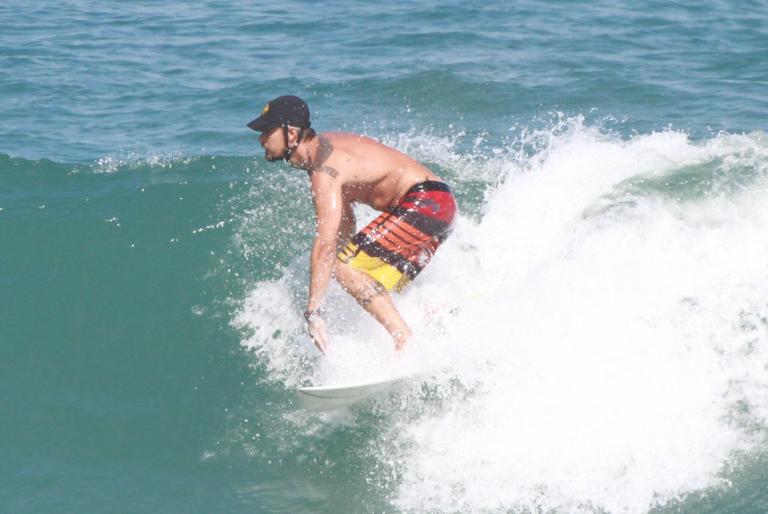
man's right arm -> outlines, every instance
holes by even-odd
[[[342,218],[342,207],[341,190],[337,178],[314,173],[312,177],[312,191],[316,214],[316,233],[310,257],[310,282],[308,306],[308,311],[314,311],[319,307],[332,275],[332,271],[336,253],[335,251]]]
[[[315,238],[310,256],[310,273],[309,296],[305,315],[312,338],[318,349],[325,353],[328,342],[324,323],[317,313],[332,276],[334,262],[336,257],[336,249],[342,214],[342,199],[340,183],[336,176],[315,172],[311,175],[311,185],[317,220]]]

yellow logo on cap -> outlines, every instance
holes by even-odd
[[[263,115],[267,113],[269,110],[269,103],[267,103],[264,107],[261,114]]]

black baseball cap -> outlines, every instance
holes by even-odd
[[[267,103],[263,109],[260,116],[248,123],[247,126],[253,130],[258,131],[263,131],[280,126],[288,125],[301,128],[310,128],[310,112],[307,103],[299,97],[290,95],[285,95],[274,99]]]

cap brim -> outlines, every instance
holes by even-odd
[[[247,124],[250,129],[261,132],[275,127],[280,125],[264,119],[260,116]]]

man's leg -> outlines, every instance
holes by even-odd
[[[349,294],[390,333],[397,350],[401,350],[408,338],[413,334],[396,309],[388,292],[378,281],[342,262],[337,259],[334,269],[336,279]]]

